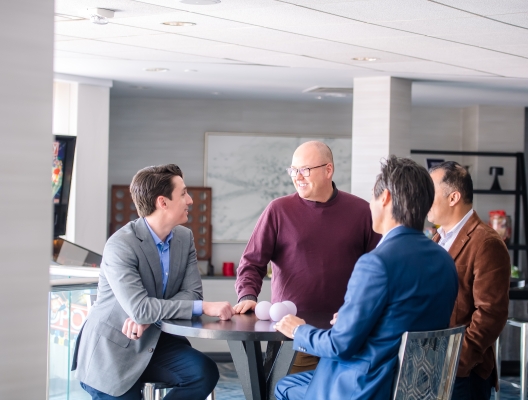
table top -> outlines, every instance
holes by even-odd
[[[238,314],[233,316],[231,320],[226,321],[222,321],[215,317],[211,317],[204,315],[188,320],[166,320],[162,321],[161,330],[170,334],[208,339],[225,340],[264,341],[278,341],[291,340],[273,328],[276,322],[270,320],[266,321],[257,319],[255,313],[251,312],[246,314]],[[332,313],[313,313],[301,312],[297,315],[309,324],[322,329],[329,329]]]

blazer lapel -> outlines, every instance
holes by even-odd
[[[454,261],[462,250],[471,239],[471,234],[478,225],[482,222],[474,210],[473,213],[461,229],[455,239],[448,252],[452,257]],[[438,233],[432,238],[437,244],[440,240],[440,235]]]
[[[163,292],[162,269],[158,251],[151,234],[142,217],[136,221],[136,235],[140,241],[140,247],[143,252],[144,253],[153,275],[155,284],[156,298],[162,298]]]
[[[175,236],[177,236],[175,231],[172,239],[170,245],[170,263],[169,276],[167,284],[167,289],[164,298],[170,298],[175,295],[174,289],[180,289],[176,287],[176,283],[179,279],[179,275],[186,269],[182,267],[182,249],[181,240]]]

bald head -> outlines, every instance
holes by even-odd
[[[326,144],[319,141],[310,141],[302,144],[298,147],[294,153],[293,158],[302,154],[303,155],[318,156],[321,163],[333,163],[333,155],[331,150]]]
[[[333,193],[332,177],[334,170],[332,153],[329,147],[324,143],[317,141],[309,141],[299,146],[293,154],[291,167],[298,170],[302,169],[307,172],[307,176],[300,172],[291,178],[300,197],[308,200],[320,202],[325,202],[329,200]]]

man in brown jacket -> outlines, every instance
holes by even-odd
[[[467,170],[456,162],[448,161],[429,170],[435,186],[435,196],[433,205],[428,215],[428,221],[441,226],[433,239],[443,247],[454,259],[459,277],[459,290],[449,326],[466,325],[466,329],[452,400],[470,400],[490,399],[492,386],[498,389],[498,384],[493,345],[505,325],[508,315],[510,264],[510,258],[506,245],[494,230],[482,222],[472,207],[473,195],[473,186],[471,177]]]

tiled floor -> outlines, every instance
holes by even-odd
[[[220,371],[220,379],[215,390],[216,400],[245,400],[244,394],[233,363],[217,363]],[[520,400],[520,391],[518,387],[520,379],[517,377],[503,377],[501,384],[501,393],[500,400]],[[491,399],[495,400],[495,395],[492,393]],[[511,385],[513,382],[517,387]]]

